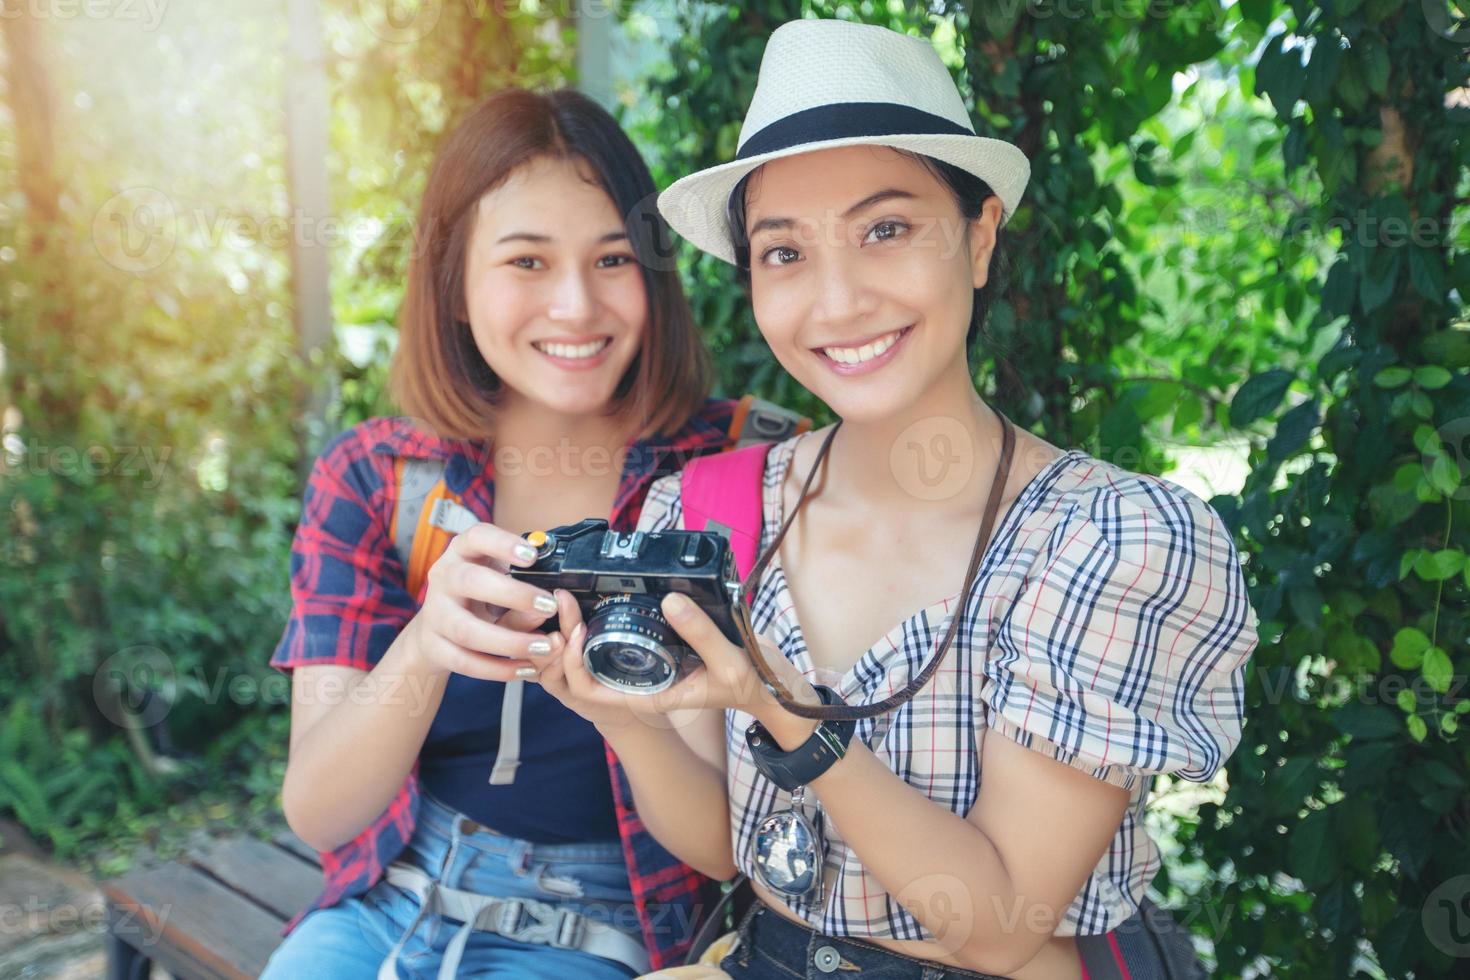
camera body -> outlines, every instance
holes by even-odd
[[[728,540],[715,532],[679,531],[620,533],[609,529],[606,520],[589,519],[543,532],[531,532],[523,536],[537,548],[537,561],[528,568],[511,568],[510,576],[548,590],[565,589],[575,597],[587,627],[583,658],[590,673],[608,687],[632,694],[652,694],[670,687],[700,664],[699,656],[675,632],[659,610],[662,598],[673,591],[685,594],[709,616],[732,643],[741,644],[732,605],[739,601],[740,582]]]

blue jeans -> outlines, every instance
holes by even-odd
[[[1004,978],[903,955],[857,939],[829,936],[791,922],[756,898],[739,925],[739,943],[718,965],[734,980],[823,980],[830,975],[895,980],[1000,980]],[[1206,975],[1186,930],[1166,911],[1144,897],[1137,912],[1110,933],[1076,937],[1084,980],[1205,980]]]
[[[496,896],[534,899],[584,914],[638,936],[639,929],[620,841],[559,845],[536,844],[500,835],[482,827],[461,835],[451,863],[446,868],[455,822],[463,817],[424,792],[412,838],[400,860],[420,868],[447,887]],[[363,895],[307,914],[270,958],[261,980],[373,980],[394,946],[414,922],[420,907],[417,897],[383,879]],[[463,977],[544,980],[624,980],[635,973],[622,963],[574,950],[516,941],[478,929],[471,934],[456,975]],[[398,955],[397,977],[433,980],[459,923],[439,915],[424,915]]]
[[[885,980],[969,980],[1006,980],[1000,977],[913,958],[858,940],[828,936],[788,921],[757,897],[739,924],[739,940],[736,946],[718,965],[735,980],[819,980],[829,975],[844,976],[852,975]]]

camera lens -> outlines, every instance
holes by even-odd
[[[680,665],[684,657],[692,655],[660,613],[658,596],[617,594],[602,598],[594,608],[587,624],[588,636],[584,649],[584,659],[590,673],[606,686],[629,693],[650,694],[666,689],[678,680]]]
[[[649,674],[656,670],[657,659],[651,652],[628,644],[616,643],[610,645],[609,661],[623,674],[643,675]]]

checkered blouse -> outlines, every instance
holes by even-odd
[[[1057,935],[1110,932],[1133,914],[1160,865],[1159,851],[1144,829],[1144,811],[1154,775],[1167,772],[1194,781],[1209,781],[1239,742],[1243,707],[1243,672],[1258,637],[1233,539],[1214,509],[1191,492],[1160,478],[1135,474],[1073,449],[1051,462],[1029,482],[995,527],[954,644],[937,674],[913,700],[887,716],[859,721],[856,736],[906,782],[963,817],[977,800],[981,741],[988,729],[1130,791],[1132,799],[1112,844],[1068,909]],[[811,664],[778,554],[757,587],[752,624],[813,682],[831,685],[850,704],[872,703],[899,691],[925,664],[947,629],[958,595],[932,605],[898,624],[841,675]],[[828,935],[914,940],[934,938],[868,874],[832,823],[817,815],[816,825],[827,841],[825,908],[787,899],[792,911]],[[749,847],[757,823],[790,799],[755,769],[742,736],[751,716],[727,710],[727,777],[735,858],[740,869],[750,875]],[[782,521],[781,483],[794,455],[795,438],[771,448],[764,475],[762,548],[770,543]],[[656,481],[646,500],[638,527],[646,531],[683,527],[678,475]]]

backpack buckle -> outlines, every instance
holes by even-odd
[[[582,914],[570,911],[562,911],[553,936],[549,944],[558,948],[574,949],[580,949],[585,933],[585,924]]]
[[[527,911],[525,903],[519,899],[508,899],[501,905],[497,917],[496,931],[507,938],[516,939],[523,933],[527,924]]]
[[[753,406],[746,420],[746,426],[753,430],[753,436],[764,441],[783,441],[794,429],[796,425],[795,419],[768,411],[763,408]]]

